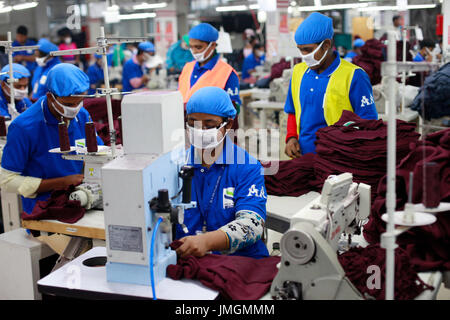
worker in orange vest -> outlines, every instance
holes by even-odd
[[[241,102],[239,94],[239,78],[237,72],[228,64],[220,58],[216,51],[218,37],[219,33],[213,26],[207,23],[201,23],[189,31],[189,44],[190,50],[195,60],[185,65],[179,78],[179,85],[178,89],[181,93],[183,97],[184,106],[188,101],[194,92],[203,87],[212,86],[224,89],[229,95],[238,113],[239,113]],[[237,122],[235,119],[233,129],[237,129]]]

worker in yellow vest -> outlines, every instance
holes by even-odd
[[[369,77],[363,69],[339,57],[338,53],[333,50],[333,23],[332,19],[322,14],[315,12],[307,17],[299,26],[295,34],[295,40],[303,62],[294,66],[284,110],[288,115],[286,143],[285,153],[292,158],[296,158],[306,153],[315,152],[316,130],[334,124],[340,119],[343,110],[348,110],[354,112],[360,117],[366,119],[377,119],[378,117],[374,101],[372,88]]]
[[[186,63],[179,78],[179,85],[178,90],[181,92],[185,106],[188,101],[194,92],[203,87],[218,87],[226,91],[229,95],[238,113],[240,108],[241,102],[239,94],[239,78],[235,70],[228,64],[220,58],[216,51],[219,34],[216,28],[207,23],[201,23],[189,31],[189,46],[195,61]],[[233,121],[237,124],[237,120]]]

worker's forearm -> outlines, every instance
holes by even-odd
[[[19,173],[6,170],[2,168],[0,178],[0,186],[4,191],[12,193],[16,193],[28,198],[35,198],[37,190],[40,184],[41,180],[40,178],[25,176],[23,176]]]
[[[208,251],[222,251],[227,250],[229,246],[228,243],[228,238],[226,234],[226,233],[221,230],[215,230],[217,231],[208,232],[204,234],[202,234],[203,239],[207,245]]]
[[[35,62],[35,58],[36,59],[34,55],[29,55],[31,56],[26,55],[24,56],[22,56],[22,60],[24,61],[31,62]]]
[[[66,186],[66,184],[63,176],[58,178],[46,179],[42,179],[42,180],[37,190],[37,193],[42,193],[51,191],[56,190],[64,189]]]

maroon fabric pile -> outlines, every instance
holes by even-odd
[[[272,175],[265,175],[265,185],[268,194],[279,196],[291,196],[296,197],[315,190],[315,187],[310,184],[310,181],[315,180],[314,168],[315,154],[310,153],[298,158],[285,161],[273,162],[260,162],[266,170],[270,170],[267,168],[276,168],[278,165],[278,170],[276,174]]]
[[[364,47],[361,47],[362,54],[353,58],[352,63],[364,69],[369,76],[372,85],[380,84],[381,80],[381,63],[385,60],[384,56],[384,52],[386,47],[382,42],[376,39],[371,39],[366,41]]]
[[[283,58],[279,61],[279,62],[274,64],[271,68],[271,72],[270,77],[271,80],[282,77],[282,74],[285,69],[290,69],[291,67],[291,62],[285,60],[287,59]]]
[[[85,213],[85,208],[81,207],[80,202],[73,200],[69,200],[70,195],[76,188],[73,185],[66,190],[61,190],[53,191],[49,199],[45,201],[38,201],[33,209],[32,213],[28,215],[23,211],[20,217],[24,220],[35,220],[54,219],[62,222],[71,224],[75,223],[83,217]]]
[[[355,287],[367,298],[374,298],[378,300],[385,300],[385,282],[386,262],[385,264],[386,251],[378,245],[371,245],[365,248],[357,247],[350,250],[338,256],[338,259],[345,271],[346,275]],[[394,287],[395,300],[411,300],[415,298],[425,290],[433,290],[433,287],[426,284],[419,278],[416,272],[411,265],[408,253],[399,247],[395,252],[395,289]],[[378,275],[368,267],[378,266],[380,271],[379,276],[378,283],[375,278]]]
[[[258,259],[240,256],[232,256],[211,254],[207,254],[201,257],[188,256],[184,258],[178,258],[177,265],[169,265],[167,268],[167,276],[175,280],[185,278],[198,280],[207,287],[219,291],[223,299],[242,300],[255,300],[260,298],[269,291],[272,282],[278,271],[276,266],[280,261],[280,257],[277,256]],[[181,245],[181,241],[174,241],[170,246],[174,250]]]
[[[409,173],[414,172],[412,203],[421,203],[425,191],[423,173],[423,165],[427,162],[434,162],[438,164],[440,181],[440,200],[444,202],[450,202],[450,129],[446,129],[427,136],[424,141],[419,141],[397,167],[396,176],[396,210],[403,210],[404,206],[408,199],[409,181]],[[397,237],[397,244],[407,251],[411,259],[410,261],[416,271],[445,270],[450,270],[450,212],[436,213],[437,221],[431,225],[413,228]],[[381,234],[385,231],[385,223],[381,218],[382,214],[386,213],[386,176],[381,179],[377,191],[377,196],[373,202],[370,219],[364,227],[364,237],[370,243],[379,243]]]
[[[310,183],[320,189],[329,175],[347,172],[353,173],[354,182],[369,184],[372,188],[372,195],[375,196],[377,187],[380,179],[386,174],[387,154],[387,125],[381,120],[368,120],[362,119],[352,112],[344,110],[339,121],[333,125],[319,129],[317,132],[316,148],[317,156],[314,163],[314,169],[316,180]],[[398,120],[397,123],[397,163],[410,152],[410,144],[415,144],[418,140],[419,134],[414,131],[416,125]]]
[[[88,98],[83,100],[83,105],[85,109],[87,109],[95,125],[96,130],[98,135],[103,140],[104,144],[109,146],[110,142],[107,111],[106,98]],[[112,99],[112,106],[114,125],[117,135],[116,140],[116,144],[122,144],[122,136],[121,129],[119,123],[118,118],[121,114],[121,100]]]

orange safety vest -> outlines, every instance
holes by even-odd
[[[183,99],[184,104],[186,104],[194,92],[203,87],[213,86],[218,87],[224,89],[230,75],[233,71],[237,75],[236,71],[228,64],[222,60],[220,58],[212,69],[207,71],[199,78],[195,84],[191,88],[191,77],[196,61],[189,62],[185,65],[179,78],[179,86],[178,90],[182,93]]]

